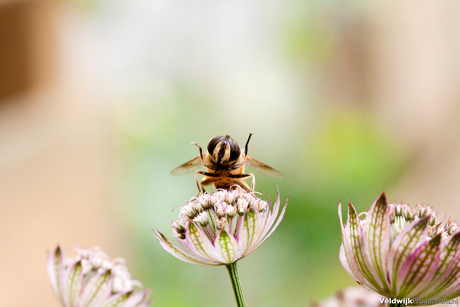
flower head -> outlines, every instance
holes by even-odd
[[[210,266],[217,265],[226,265],[234,262],[248,255],[260,246],[275,230],[283,218],[287,204],[287,200],[278,218],[280,203],[279,191],[272,210],[272,204],[265,201],[241,189],[233,190],[216,190],[213,194],[205,193],[199,197],[193,198],[185,205],[181,207],[178,219],[172,222],[173,235],[185,251],[176,246],[157,230],[153,229],[158,240],[164,249],[180,260],[191,263]]]
[[[460,228],[452,221],[438,217],[437,213],[430,207],[417,206],[413,209],[406,205],[388,204],[383,193],[372,206],[369,212],[358,215],[353,205],[349,202],[347,223],[344,227],[341,216],[341,206],[339,202],[339,216],[341,224],[342,240],[342,245],[340,249],[340,259],[343,266],[358,283],[388,298],[415,298],[419,300],[428,299],[450,299],[460,296]],[[366,216],[361,220],[360,215]]]
[[[318,303],[313,303],[311,307],[382,307],[386,305],[383,302],[384,297],[374,292],[371,292],[359,286],[353,286],[345,289],[340,290],[333,296],[327,299],[323,300]]]
[[[120,307],[146,307],[150,305],[150,301],[147,301],[151,291],[145,290],[135,291],[133,286],[141,284],[139,282],[132,280],[123,259],[119,258],[112,259],[105,253],[96,247],[89,249],[76,249],[78,255],[74,258],[66,257],[64,251],[58,246],[48,257],[47,269],[51,284],[56,296],[63,307],[117,306]]]

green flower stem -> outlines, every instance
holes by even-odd
[[[234,262],[233,263],[226,265],[232,284],[236,301],[238,307],[245,307],[245,304],[242,290],[237,270],[237,264],[238,263]]]

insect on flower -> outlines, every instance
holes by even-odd
[[[181,176],[195,171],[195,179],[199,192],[205,192],[204,186],[210,185],[214,185],[216,189],[223,189],[228,190],[237,185],[247,191],[254,191],[255,183],[255,176],[251,173],[244,173],[245,164],[246,165],[265,175],[275,178],[283,179],[284,175],[280,172],[265,164],[248,156],[248,145],[253,133],[250,133],[246,143],[244,153],[236,141],[232,139],[229,135],[223,136],[217,136],[211,139],[208,144],[206,153],[202,154],[202,149],[197,143],[193,142],[199,149],[199,156],[170,171],[173,176]],[[252,177],[251,189],[244,180]],[[204,176],[200,185],[197,175],[199,174]],[[206,168],[205,172],[196,169],[201,165]]]

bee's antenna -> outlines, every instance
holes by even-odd
[[[249,133],[249,136],[245,145],[245,156],[247,156],[248,150],[248,145],[251,138],[253,134],[254,133]]]

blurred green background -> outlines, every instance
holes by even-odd
[[[276,196],[276,186],[279,186],[283,202],[290,196],[287,212],[279,228],[261,248],[238,263],[248,306],[304,306],[311,301],[329,296],[339,289],[354,283],[342,267],[338,259],[338,249],[341,243],[337,209],[337,202],[351,200],[360,211],[366,210],[383,190],[391,190],[402,170],[406,156],[394,137],[369,115],[361,112],[319,113],[317,118],[306,123],[302,117],[293,117],[288,121],[301,129],[286,131],[284,123],[276,118],[266,118],[267,128],[261,129],[250,122],[251,114],[245,115],[232,125],[231,107],[228,115],[214,116],[222,112],[211,103],[196,109],[193,94],[183,98],[172,100],[165,107],[153,107],[147,104],[127,116],[123,111],[123,123],[118,134],[121,170],[119,191],[124,197],[117,207],[127,231],[138,239],[130,241],[130,247],[136,252],[137,276],[161,296],[154,296],[159,306],[206,306],[216,304],[234,306],[230,284],[224,267],[200,267],[181,262],[165,252],[145,228],[149,223],[172,238],[169,219],[177,218],[178,210],[171,212],[174,207],[185,204],[196,192],[193,174],[185,177],[170,177],[169,173],[171,169],[196,156],[198,151],[189,141],[196,141],[204,146],[213,135],[229,133],[243,145],[250,130],[255,133],[250,144],[250,155],[282,171],[286,175],[283,181],[256,174],[256,190],[261,192],[266,199]],[[271,106],[260,105],[260,113]]]
[[[0,207],[2,214],[0,229],[8,252],[0,256],[0,266],[8,269],[0,279],[0,306],[29,306],[38,300],[49,306],[55,301],[45,276],[43,254],[59,243],[71,250],[73,246],[99,245],[111,255],[125,257],[133,277],[152,290],[153,306],[235,306],[230,280],[224,267],[201,267],[181,262],[163,250],[154,238],[150,225],[172,238],[170,222],[178,216],[177,208],[197,194],[193,175],[172,178],[169,171],[199,154],[192,140],[204,147],[213,136],[230,134],[243,147],[250,131],[254,134],[249,145],[249,155],[283,172],[286,179],[279,180],[256,174],[256,188],[266,199],[276,196],[276,186],[280,188],[282,203],[289,197],[286,216],[274,234],[256,251],[239,262],[239,274],[248,306],[304,306],[334,294],[338,289],[356,284],[339,263],[340,231],[337,203],[351,201],[359,212],[366,210],[384,190],[390,201],[436,204],[448,215],[460,214],[455,205],[460,170],[458,124],[460,92],[459,27],[457,9],[444,2],[409,2],[272,1],[75,0],[71,1],[11,1],[0,5],[0,19],[7,29],[0,57],[6,82],[0,91],[0,148],[5,148],[0,157]],[[31,289],[28,296],[21,295],[24,288]],[[8,266],[13,261],[22,265]]]
[[[281,4],[259,2],[256,8],[245,8],[243,3],[219,4],[229,8],[242,6],[240,14],[249,11],[254,19],[264,19],[260,25],[244,25],[248,27],[265,27],[265,29],[248,29],[238,24],[240,15],[231,20],[231,12],[221,12],[225,27],[240,27],[257,38],[252,46],[244,46],[239,42],[225,41],[224,47],[234,48],[233,54],[212,54],[210,50],[203,51],[225,69],[221,72],[209,64],[203,55],[194,54],[195,49],[201,50],[200,41],[189,42],[191,51],[186,57],[197,71],[183,72],[179,80],[168,80],[167,86],[157,89],[147,85],[136,93],[131,93],[124,98],[125,102],[116,117],[119,161],[122,166],[120,188],[125,199],[118,205],[124,224],[136,239],[129,246],[135,251],[137,276],[154,290],[155,303],[161,306],[234,306],[230,281],[223,267],[209,268],[182,263],[164,251],[152,238],[145,226],[149,223],[170,236],[170,219],[177,218],[178,211],[170,212],[175,207],[185,204],[196,192],[193,175],[175,178],[168,175],[171,169],[198,155],[198,149],[189,144],[194,141],[205,147],[212,136],[229,134],[243,146],[249,132],[255,133],[250,145],[250,155],[285,173],[285,179],[280,181],[257,174],[256,189],[267,198],[276,195],[276,185],[280,187],[282,201],[290,197],[287,213],[280,227],[262,247],[239,263],[240,275],[248,306],[303,306],[331,295],[338,289],[354,284],[337,259],[341,241],[337,210],[337,202],[351,200],[359,210],[365,210],[383,190],[390,190],[397,181],[406,160],[403,147],[395,136],[395,131],[384,126],[381,120],[365,109],[366,102],[355,102],[356,97],[340,98],[352,100],[339,107],[330,106],[325,90],[329,65],[333,65],[341,38],[338,33],[345,12],[353,14],[357,9],[344,4],[344,12],[335,12],[337,3],[294,3],[279,14],[275,12]],[[194,3],[196,18],[206,16],[200,10],[206,3]],[[216,33],[219,39],[226,40],[225,33]],[[210,47],[217,53],[220,47]],[[235,65],[234,70],[225,66]],[[201,27],[213,27],[207,23]]]

